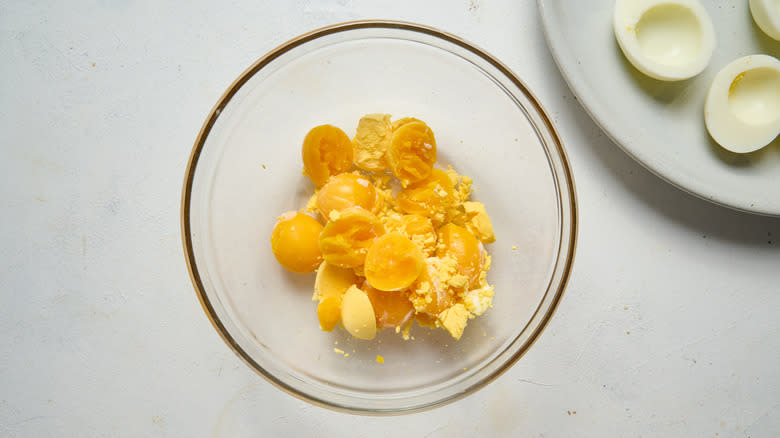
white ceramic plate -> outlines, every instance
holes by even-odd
[[[675,83],[657,81],[644,76],[628,63],[616,43],[612,29],[613,0],[592,0],[585,2],[566,0],[537,0],[548,44],[559,69],[580,102],[593,119],[626,153],[665,180],[699,197],[734,209],[772,216],[780,216],[780,140],[776,140],[766,148],[750,154],[733,154],[721,148],[708,136],[703,119],[703,104],[711,81],[718,70],[737,57],[761,53],[780,57],[780,43],[764,35],[752,21],[747,0],[702,2],[712,18],[716,33],[717,45],[709,66],[699,75],[689,80]]]

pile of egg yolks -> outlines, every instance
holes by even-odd
[[[369,114],[362,119],[352,140],[339,128],[329,125],[316,126],[304,138],[302,149],[303,170],[317,188],[306,209],[317,218],[301,212],[287,212],[280,217],[271,234],[272,250],[278,262],[288,270],[298,273],[317,271],[313,300],[318,301],[317,316],[322,330],[331,331],[340,324],[357,339],[372,339],[381,328],[404,329],[405,339],[412,321],[416,320],[420,325],[445,329],[456,339],[460,338],[467,321],[485,311],[469,308],[470,294],[481,293],[480,299],[492,302],[493,288],[485,278],[491,261],[480,241],[486,244],[494,240],[490,219],[481,203],[469,201],[471,178],[458,176],[451,168],[447,171],[433,167],[436,161],[436,141],[432,130],[421,120],[405,117],[389,124],[390,116],[386,114]],[[352,162],[355,157],[371,158],[375,171],[366,171],[365,163]],[[397,183],[387,184],[393,176]]]

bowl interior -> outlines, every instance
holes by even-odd
[[[242,357],[273,382],[308,400],[346,409],[388,411],[422,408],[462,394],[499,373],[533,341],[552,311],[565,282],[573,249],[573,193],[565,160],[541,110],[523,88],[491,61],[447,36],[423,29],[377,25],[324,31],[297,39],[255,64],[230,88],[205,126],[194,153],[185,194],[185,239],[191,242],[188,254],[196,285],[215,325]],[[313,293],[314,275],[290,274],[277,263],[270,249],[270,233],[279,213],[303,208],[315,188],[301,172],[301,142],[310,128],[323,123],[337,125],[352,137],[359,117],[372,112],[392,113],[394,119],[409,115],[425,121],[434,131],[438,147],[438,167],[450,166],[474,179],[474,199],[484,203],[492,219],[497,241],[487,247],[494,264],[487,278],[495,287],[494,307],[470,323],[460,341],[453,341],[445,331],[413,327],[413,340],[405,341],[391,330],[382,330],[374,341],[357,341],[340,327],[330,333],[319,330]],[[333,351],[334,347],[350,354],[346,357]]]

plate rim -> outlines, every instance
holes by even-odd
[[[686,182],[677,172],[664,171],[665,166],[663,160],[659,161],[625,145],[617,129],[606,120],[598,116],[599,110],[593,107],[598,106],[598,100],[592,90],[583,79],[572,73],[568,65],[563,59],[563,52],[569,48],[560,39],[552,38],[549,30],[553,28],[554,14],[548,11],[553,0],[536,0],[537,6],[541,20],[542,28],[547,46],[558,69],[571,92],[592,121],[599,127],[604,134],[627,155],[657,177],[682,191],[705,201],[740,212],[770,217],[780,217],[780,205],[775,209],[730,201],[719,196],[715,193],[707,192],[703,186],[696,183],[695,179]]]

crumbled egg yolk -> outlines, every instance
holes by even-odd
[[[475,236],[466,229],[452,223],[448,223],[439,229],[438,236],[439,236],[436,253],[438,257],[451,256],[457,263],[459,272],[463,275],[468,278],[469,285],[475,285],[482,270],[482,251],[480,250],[479,243]]]
[[[472,202],[468,201],[462,203],[462,225],[483,243],[487,244],[495,241],[495,237],[490,217],[487,214],[484,205],[478,202]]]
[[[352,141],[354,162],[357,167],[364,170],[378,172],[387,168],[386,153],[389,147],[392,135],[393,129],[391,122],[391,116],[388,114],[368,114],[359,120],[355,136]]]
[[[400,232],[411,240],[422,250],[423,254],[427,257],[431,256],[435,251],[437,239],[436,231],[430,219],[424,216],[413,214],[408,214],[399,217],[391,226],[396,230]]]
[[[404,187],[428,177],[433,169],[437,154],[435,138],[431,129],[424,123],[419,120],[401,125],[393,134],[387,156],[389,167],[391,171],[401,182]]]
[[[342,130],[329,125],[317,126],[308,133],[303,148],[304,172],[319,187],[307,202],[306,211],[319,213],[326,222],[324,229],[313,217],[293,212],[284,214],[272,233],[272,250],[282,265],[296,272],[310,272],[318,265],[313,300],[318,301],[317,314],[321,329],[329,332],[340,324],[357,339],[373,339],[380,328],[393,328],[406,339],[415,339],[409,332],[413,321],[424,327],[445,329],[456,340],[462,336],[468,320],[482,314],[493,305],[494,287],[486,281],[491,259],[481,246],[495,241],[492,224],[483,204],[470,200],[472,180],[449,167],[445,170],[432,168],[436,158],[436,143],[432,131],[423,121],[407,117],[391,122],[388,114],[369,114],[362,118],[348,149]],[[301,221],[292,237],[282,236],[286,221]],[[349,172],[353,163],[363,171]]]
[[[422,252],[418,246],[408,238],[398,232],[390,232],[374,240],[366,255],[364,270],[366,280],[372,287],[384,291],[396,291],[406,288],[412,284],[420,274],[423,267],[423,257]]]
[[[324,185],[330,176],[345,172],[352,167],[353,155],[352,143],[348,136],[339,128],[329,125],[321,125],[311,129],[304,139],[302,150],[304,171],[318,187]]]
[[[331,177],[325,185],[318,191],[316,201],[316,208],[324,218],[329,218],[330,211],[339,211],[349,207],[357,206],[373,213],[378,212],[380,200],[379,196],[372,183],[365,177],[359,174],[353,173],[342,173]]]
[[[307,273],[313,271],[319,264],[322,259],[321,252],[318,243],[318,238],[323,227],[317,220],[305,214],[294,212],[287,212],[278,218],[271,235],[272,252],[279,263],[288,270],[298,273]]]
[[[339,212],[331,211],[330,220],[323,229],[319,237],[319,245],[322,252],[322,257],[327,261],[341,267],[354,267],[362,265],[364,261],[369,248],[376,237],[384,234],[384,227],[375,215],[360,207],[350,207]]]
[[[398,194],[397,201],[401,210],[410,214],[418,214],[430,218],[434,223],[439,224],[445,222],[448,212],[453,205],[455,200],[455,190],[450,178],[445,171],[438,169],[433,169],[429,177],[416,183],[410,185]]]

